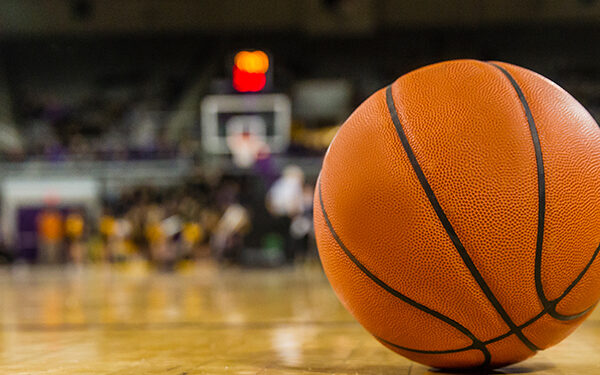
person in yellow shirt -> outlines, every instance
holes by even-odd
[[[83,263],[84,259],[84,249],[83,238],[85,227],[85,221],[81,212],[77,210],[71,212],[66,216],[64,224],[66,238],[68,243],[68,253],[71,261],[77,264]]]
[[[161,264],[168,256],[168,239],[163,227],[161,224],[165,216],[162,208],[157,205],[150,207],[148,212],[144,230],[149,249],[150,260],[156,264]]]
[[[183,224],[181,235],[181,242],[182,256],[185,258],[192,258],[196,257],[198,248],[200,244],[204,239],[205,234],[203,228],[199,223],[190,221]]]

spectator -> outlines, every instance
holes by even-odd
[[[43,263],[57,263],[62,260],[63,240],[64,236],[63,221],[63,217],[59,210],[55,207],[50,206],[46,208],[38,215],[37,220],[38,248],[40,252],[39,257]]]
[[[69,258],[73,263],[78,264],[84,263],[85,250],[83,242],[83,236],[85,228],[85,221],[82,213],[78,210],[71,211],[66,217],[64,222],[65,232],[65,236],[67,244]]]
[[[290,263],[294,261],[295,257],[295,245],[290,231],[292,222],[297,216],[301,216],[304,211],[304,197],[303,193],[304,177],[303,171],[297,166],[292,165],[285,168],[282,175],[273,185],[267,193],[266,202],[267,208],[274,217],[274,227],[276,231],[284,236],[284,250],[287,262]]]
[[[235,203],[228,206],[218,223],[214,234],[212,243],[215,250],[216,259],[220,261],[238,261],[244,245],[244,237],[248,232],[250,228],[250,222],[248,212],[242,205]]]

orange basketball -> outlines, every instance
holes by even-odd
[[[575,99],[551,81],[531,71],[507,63],[461,60],[439,63],[410,72],[368,98],[344,123],[326,154],[315,195],[315,228],[320,256],[328,278],[342,303],[369,332],[388,348],[414,361],[441,368],[499,367],[525,359],[565,338],[587,317],[600,297],[600,129],[591,116]]]

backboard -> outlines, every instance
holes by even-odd
[[[205,152],[213,154],[231,154],[227,139],[231,136],[242,133],[250,133],[260,138],[268,145],[271,152],[276,153],[285,151],[289,143],[291,120],[291,106],[288,97],[282,94],[253,94],[249,95],[211,95],[204,98],[201,105],[202,146]]]

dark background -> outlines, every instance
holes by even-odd
[[[255,0],[240,1],[76,0],[5,0],[0,2],[0,184],[12,179],[57,180],[73,177],[87,177],[99,183],[98,197],[84,210],[85,230],[79,240],[90,250],[95,242],[107,241],[99,228],[102,218],[121,220],[134,229],[118,241],[135,245],[131,253],[159,262],[148,248],[148,217],[158,216],[160,221],[175,216],[181,222],[199,224],[205,233],[200,245],[203,256],[219,257],[211,238],[215,228],[207,216],[221,217],[232,202],[246,208],[251,224],[231,239],[239,245],[231,260],[258,259],[263,249],[273,247],[286,254],[291,251],[286,227],[291,224],[271,214],[265,205],[267,193],[287,165],[299,165],[309,186],[315,181],[325,149],[346,115],[373,92],[417,67],[444,60],[463,58],[507,61],[539,72],[565,88],[598,119],[600,107],[600,0],[448,1],[303,0],[299,1]],[[270,55],[270,68],[265,92],[289,95],[292,105],[292,134],[289,148],[250,168],[238,168],[228,155],[208,155],[201,148],[200,101],[208,94],[233,94],[231,71],[234,53],[243,49],[262,49]],[[349,99],[344,105],[322,103],[327,113],[315,115],[297,93],[305,82],[342,82]],[[5,261],[36,260],[35,256],[24,256],[11,225],[6,195],[0,195],[2,229],[0,241]],[[178,255],[181,232],[169,236],[167,244]],[[310,232],[304,242],[292,244],[292,248],[307,247],[314,254]],[[185,254],[172,256],[174,261],[202,256]],[[71,205],[59,200],[60,209],[67,214]],[[71,261],[66,242],[62,261]],[[130,252],[121,257],[110,256],[108,260],[129,259]],[[84,261],[100,259],[85,252]]]

